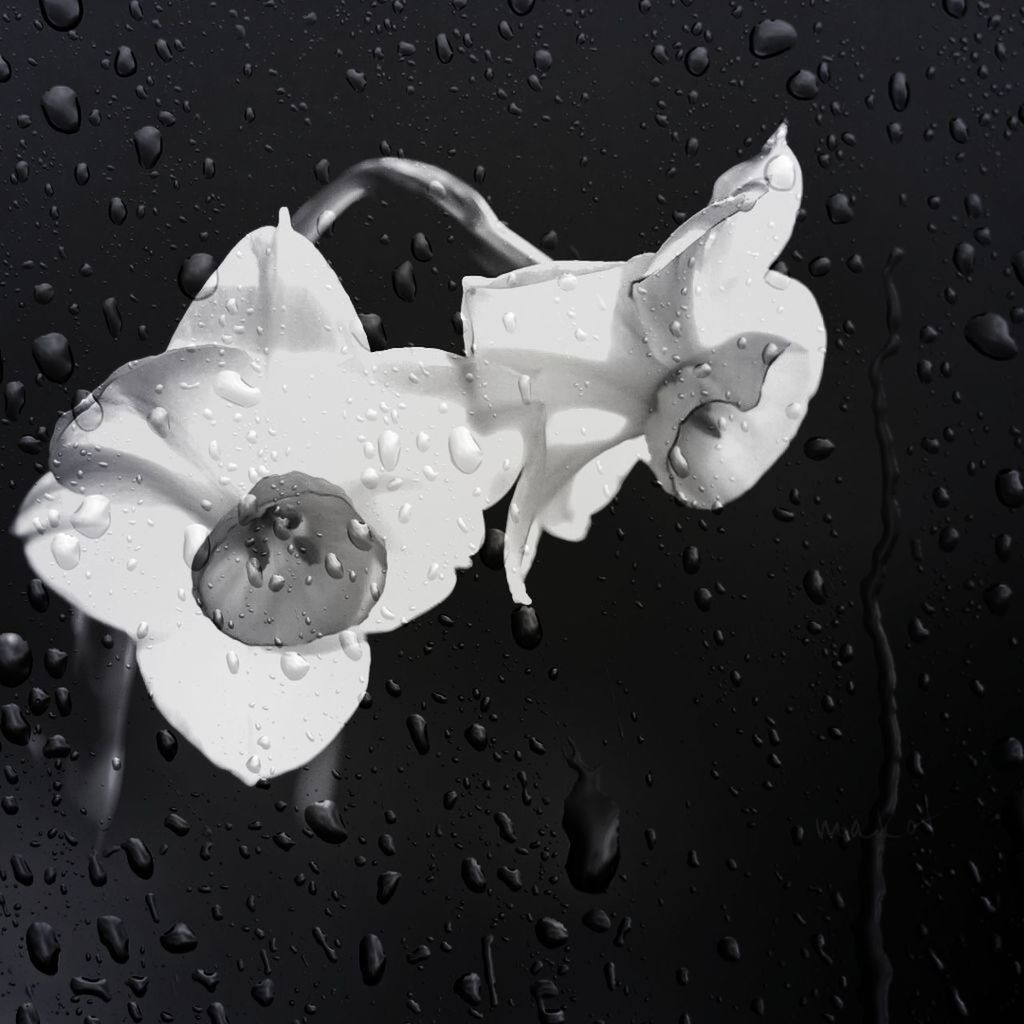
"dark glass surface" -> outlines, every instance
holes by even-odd
[[[504,578],[477,560],[447,602],[410,626],[374,640],[371,698],[345,729],[334,778],[320,766],[249,790],[180,741],[174,758],[140,678],[134,678],[116,816],[99,834],[90,807],[109,769],[102,699],[121,640],[74,627],[56,596],[42,612],[19,541],[5,535],[2,628],[25,636],[35,656],[32,679],[2,692],[41,738],[24,747],[0,736],[0,1018],[38,1020],[435,1021],[660,1022],[879,1020],[878,947],[865,920],[879,891],[869,860],[884,852],[884,948],[892,964],[891,1021],[1010,1020],[1021,1004],[1024,772],[1020,613],[1019,498],[1002,472],[1021,468],[1021,359],[990,359],[967,324],[980,313],[1003,316],[1012,335],[1024,316],[1020,9],[976,0],[841,4],[620,2],[164,3],[87,2],[78,28],[60,32],[31,4],[7,4],[1,18],[0,146],[8,176],[1,247],[4,383],[24,382],[24,409],[1,424],[7,521],[45,463],[37,433],[123,362],[162,351],[189,301],[177,283],[183,261],[200,251],[220,259],[241,236],[316,192],[320,160],[334,173],[382,152],[428,160],[480,185],[502,218],[559,258],[622,259],[657,247],[682,215],[701,208],[718,174],[757,148],[784,117],[805,175],[804,214],[783,257],[787,272],[812,286],[830,333],[824,380],[796,443],[749,495],[715,515],[675,505],[639,467],[582,544],[545,540],[530,580],[545,638],[530,652],[513,643]],[[342,220],[322,247],[361,311],[381,314],[389,344],[459,348],[452,326],[461,275],[478,272],[466,235],[424,204],[397,194],[366,202]],[[621,858],[605,893],[584,893],[571,882],[563,814],[573,817],[574,748],[621,814]],[[63,386],[38,377],[31,340],[50,331],[70,338],[76,367]],[[305,804],[334,795],[348,838],[332,845],[305,827]],[[434,258],[415,264],[417,296],[404,302],[391,286],[417,232],[426,233]],[[891,647],[902,749],[893,760],[878,652]],[[871,835],[884,791],[899,793],[884,849]],[[899,474],[886,485],[878,431],[889,425]],[[62,680],[46,674],[43,654],[53,646],[71,655]],[[430,751],[419,754],[406,721],[416,713],[428,722]],[[33,922],[51,925],[61,948],[56,973],[46,974],[48,937]],[[880,410],[870,364],[892,342],[881,370],[888,401]],[[887,509],[893,549],[871,577]],[[387,959],[379,984],[364,982],[378,940]],[[44,737],[65,736],[70,756],[42,757]],[[76,91],[83,124],[67,135],[75,114],[55,85]],[[869,628],[873,578],[885,636]],[[50,21],[59,25],[75,4],[46,1]],[[115,957],[120,935],[104,915],[122,918],[129,954]],[[596,907],[609,916],[606,932],[583,923]],[[880,780],[884,764],[900,769],[897,789]],[[103,312],[116,299],[120,330]]]

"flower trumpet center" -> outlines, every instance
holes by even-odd
[[[193,594],[202,611],[220,629],[246,645],[300,646],[353,627],[365,619],[383,591],[387,562],[385,545],[362,519],[344,491],[330,482],[298,472],[263,477],[234,508],[221,518],[197,552],[192,562]]]

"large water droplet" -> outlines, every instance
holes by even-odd
[[[400,437],[394,430],[386,430],[379,436],[377,445],[379,459],[384,470],[391,471],[395,469],[398,463],[401,450]]]
[[[72,134],[78,131],[81,125],[81,110],[77,94],[69,87],[57,84],[44,92],[41,98],[42,109],[46,120],[50,127],[63,134]]]
[[[259,388],[248,384],[243,380],[237,371],[229,370],[221,370],[214,381],[214,391],[219,397],[232,404],[246,408],[254,406],[260,402],[262,394]]]
[[[309,662],[297,652],[291,651],[282,653],[280,661],[282,671],[287,678],[292,681],[299,681],[308,673],[310,666]]]
[[[455,467],[465,474],[472,474],[479,468],[483,461],[483,453],[474,436],[466,426],[461,425],[451,430],[448,443],[451,460]]]
[[[102,495],[88,495],[73,515],[71,519],[72,526],[82,535],[91,539],[97,539],[103,536],[109,528],[111,520],[110,509],[110,500]]]
[[[81,557],[81,549],[79,539],[70,533],[57,533],[51,543],[51,551],[55,561],[62,570],[69,571],[77,567]]]

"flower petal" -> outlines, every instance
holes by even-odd
[[[39,479],[24,501],[12,531],[24,541],[26,556],[34,572],[55,592],[96,619],[134,638],[166,636],[174,627],[173,612],[179,601],[179,590],[190,595],[191,579],[182,554],[185,531],[195,520],[191,513],[153,493],[124,491],[85,497],[60,486],[50,473]]]
[[[550,363],[607,364],[616,343],[614,324],[615,310],[623,285],[622,262],[559,261],[518,269],[493,279],[472,276],[463,278],[462,320],[467,354],[480,356],[532,375]]]
[[[278,227],[263,227],[245,236],[229,253],[200,295],[190,306],[170,342],[169,349],[211,344],[242,348],[254,355],[273,357],[276,353],[314,350],[343,351],[353,346],[368,349],[365,333],[351,301],[324,257],[312,243],[292,229],[288,211],[281,209]]]
[[[190,596],[179,607],[175,631],[163,640],[140,642],[136,657],[152,699],[169,723],[213,762],[248,784],[301,767],[326,747],[356,710],[368,684],[370,664],[369,646],[354,636],[346,636],[344,646],[335,635],[297,649],[245,646],[219,631],[199,610]]]
[[[544,531],[564,541],[581,541],[587,536],[593,517],[614,499],[626,478],[638,462],[648,462],[649,456],[646,440],[641,437],[624,440],[589,462],[573,476],[540,512],[539,521]]]
[[[199,517],[204,509],[232,499],[229,488],[248,490],[244,474],[228,468],[218,457],[217,439],[234,412],[259,400],[259,372],[245,352],[209,347],[182,349],[126,364],[91,394],[89,400],[59,420],[50,448],[50,467],[60,484],[81,493],[102,493],[113,500],[115,494],[158,495],[163,500],[194,510]]]
[[[826,345],[824,324],[812,294],[801,283],[770,271],[766,279],[751,287],[744,301],[721,304],[720,334],[730,339],[704,365],[716,367],[703,381],[690,367],[659,390],[657,407],[646,424],[646,435],[651,454],[651,468],[665,489],[689,503],[701,507],[717,507],[747,492],[783,453],[795,437],[821,379]]]

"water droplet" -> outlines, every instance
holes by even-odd
[[[55,561],[62,570],[69,571],[77,567],[81,557],[81,549],[79,539],[70,533],[57,533],[51,543],[51,551]]]
[[[132,76],[137,70],[137,61],[133,50],[128,46],[122,45],[117,48],[114,63],[114,70],[118,77],[124,78]]]
[[[254,754],[247,759],[245,764],[246,768],[250,773],[258,775],[261,771],[262,767],[262,762],[258,755]]]
[[[516,317],[514,312],[510,311],[503,315],[502,320],[505,331],[510,334],[516,333]]]
[[[57,332],[51,332],[35,338],[32,344],[33,357],[40,370],[46,378],[56,383],[65,383],[72,375],[75,365],[69,342],[66,336]]]
[[[51,27],[59,31],[69,31],[77,27],[83,16],[83,6],[81,0],[40,0],[40,9],[44,19]]]
[[[781,19],[765,19],[759,23],[752,29],[750,37],[750,49],[753,55],[762,59],[770,58],[786,52],[796,44],[798,36],[795,27],[790,23]]]
[[[1007,360],[1016,356],[1018,351],[1017,342],[1010,333],[1008,323],[1001,315],[990,312],[972,317],[965,326],[964,333],[967,341],[980,353],[994,360]]]
[[[299,681],[308,673],[310,666],[309,662],[297,652],[291,651],[282,653],[280,661],[282,671],[289,680],[294,681]]]
[[[474,473],[479,468],[483,461],[483,453],[473,435],[466,426],[461,425],[452,429],[449,436],[448,444],[451,461],[461,472],[468,475]]]
[[[562,826],[569,840],[569,851],[566,862],[566,872],[572,885],[582,892],[603,892],[607,889],[615,875],[620,857],[619,833],[620,829],[620,812],[617,803],[601,789],[599,771],[585,764],[574,747],[567,762],[577,772],[577,779],[564,801]]]
[[[527,374],[520,374],[518,381],[518,386],[522,402],[526,405],[531,404],[532,398],[532,382],[531,377]]]
[[[170,430],[170,418],[167,409],[161,406],[156,406],[150,412],[147,417],[147,421],[152,429],[161,437],[165,438],[169,436]]]
[[[673,445],[669,453],[669,466],[673,474],[680,479],[687,479],[690,475],[690,469],[688,461],[678,445]]]
[[[812,100],[818,95],[819,87],[818,79],[814,73],[805,69],[801,69],[792,75],[787,83],[787,89],[794,98],[800,100]]]
[[[771,159],[765,169],[765,177],[770,187],[777,191],[791,191],[796,183],[796,166],[791,156],[787,153],[780,153]]]
[[[304,817],[306,824],[317,838],[332,845],[337,845],[345,841],[348,835],[336,804],[333,800],[326,799],[309,804],[304,811]]]
[[[262,397],[260,389],[246,383],[236,371],[230,370],[221,370],[214,381],[214,391],[219,397],[232,404],[247,408],[252,407],[259,403]]]
[[[387,959],[381,941],[377,935],[371,933],[366,935],[361,939],[359,947],[359,962],[362,979],[366,985],[371,986],[378,984],[384,975]]]
[[[88,495],[71,518],[71,524],[80,534],[91,539],[97,539],[103,536],[109,528],[111,520],[110,511],[110,500],[103,495]]]
[[[51,976],[56,974],[58,970],[61,947],[54,928],[47,922],[35,921],[29,927],[26,934],[26,948],[31,962],[36,969],[42,973]]]
[[[136,130],[133,135],[133,142],[138,162],[143,169],[149,170],[155,167],[162,155],[163,150],[162,139],[162,134],[156,126],[147,125]]]
[[[400,437],[395,431],[385,430],[378,439],[377,447],[379,459],[384,470],[391,471],[395,469],[398,463],[401,450]]]
[[[211,254],[200,252],[186,258],[179,269],[177,280],[179,287],[185,296],[195,301],[201,301],[211,296],[217,290],[219,278],[215,259]]]
[[[56,85],[44,92],[41,99],[41,104],[45,119],[52,129],[64,134],[73,134],[81,128],[81,110],[77,94],[68,86]]]

